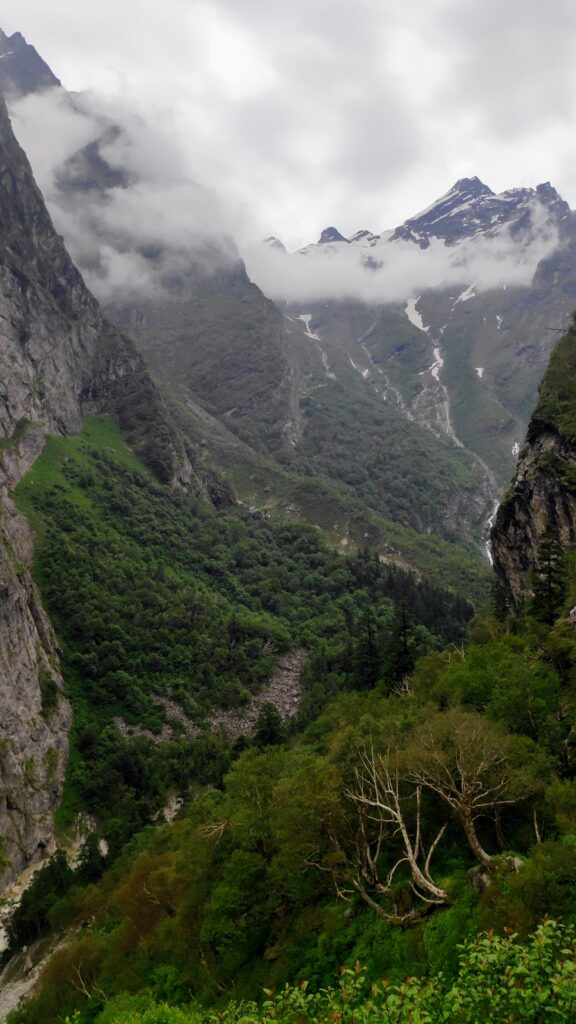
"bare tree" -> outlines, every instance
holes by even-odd
[[[491,855],[481,845],[476,826],[479,817],[493,814],[501,807],[515,803],[519,798],[513,787],[514,765],[514,740],[480,715],[456,709],[436,717],[418,731],[407,754],[409,765],[407,777],[412,783],[435,793],[451,808],[462,827],[472,851],[480,863],[489,870],[493,867]]]
[[[380,901],[392,895],[394,876],[401,865],[407,864],[411,875],[411,887],[416,896],[429,907],[448,903],[448,893],[434,882],[430,871],[431,859],[446,829],[443,823],[426,851],[422,835],[422,785],[411,786],[406,790],[397,761],[393,761],[389,752],[385,755],[376,754],[372,748],[360,753],[360,765],[355,771],[355,784],[346,794],[357,806],[359,818],[356,858],[357,871],[351,882],[365,902],[381,916],[390,921],[401,922],[421,916],[421,911],[411,911],[402,915],[389,913]],[[380,862],[384,844],[395,841],[400,843],[400,855],[383,879],[380,875]]]

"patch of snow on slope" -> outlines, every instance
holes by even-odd
[[[480,367],[476,367],[475,369],[477,374],[480,379],[482,379],[484,372],[484,368]]]
[[[459,303],[464,303],[470,299],[475,297],[475,286],[476,285],[472,284],[465,289],[456,299],[452,308],[452,312]]]
[[[320,345],[321,338],[318,334],[311,331],[310,326],[310,322],[312,318],[312,314],[301,314],[296,318],[304,323],[307,337],[314,342],[320,354],[322,365],[328,379],[335,381],[337,379],[335,374],[331,370],[326,352]]]
[[[435,380],[439,381],[439,375],[440,371],[444,364],[444,361],[441,355],[440,348],[436,347],[433,350],[435,362],[431,368],[431,373]]]
[[[423,324],[423,321],[421,315],[416,309],[420,296],[419,296],[408,299],[404,311],[411,324],[418,329],[424,332],[428,332],[430,328]]]
[[[310,326],[310,322],[312,318],[312,314],[304,314],[299,316],[296,318],[304,323],[306,332],[309,338],[315,341],[320,341],[319,335],[311,331]]]
[[[358,365],[354,361],[350,355],[349,357],[350,362],[354,370],[360,374],[364,378],[362,379],[367,379],[370,375],[370,370],[367,368],[363,369]]]

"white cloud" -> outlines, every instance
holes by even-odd
[[[549,180],[576,206],[572,125],[576,119],[576,64],[571,57],[576,31],[576,6],[572,0],[518,0],[465,3],[460,0],[415,0],[403,5],[391,0],[165,0],[160,10],[153,0],[108,0],[71,6],[70,0],[4,0],[2,18],[6,31],[23,30],[68,87],[124,95],[125,104],[172,111],[166,121],[195,180],[224,197],[233,210],[243,209],[242,236],[278,234],[292,246],[304,245],[332,222],[349,235],[362,226],[377,231],[397,225],[459,178],[477,174],[497,190]]]
[[[372,304],[401,301],[429,289],[473,283],[477,292],[504,285],[526,286],[531,283],[538,263],[558,247],[558,234],[544,207],[535,203],[531,210],[533,226],[529,240],[523,245],[512,239],[508,231],[501,231],[493,237],[480,236],[449,246],[434,238],[428,248],[422,249],[410,241],[385,241],[370,253],[380,266],[365,266],[362,251],[352,244],[323,245],[290,254],[278,248],[262,245],[250,247],[243,253],[249,274],[268,296],[277,300],[308,302],[346,298],[359,300]]]
[[[70,98],[65,92],[56,89],[13,102],[11,112],[16,133],[28,154],[56,226],[66,239],[69,250],[98,297],[107,301],[136,290],[158,295],[167,276],[182,275],[191,262],[209,271],[237,257],[230,235],[242,220],[211,191],[192,180],[183,150],[162,113],[148,109],[144,118],[120,105],[92,94]],[[71,180],[85,178],[83,148],[92,143],[98,144],[98,153],[108,166],[91,165],[87,177],[100,179],[100,188],[73,187]]]

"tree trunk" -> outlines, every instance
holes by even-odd
[[[492,858],[483,848],[478,838],[475,828],[472,816],[468,809],[463,809],[459,814],[460,820],[464,830],[471,849],[478,861],[489,871],[493,871],[493,863]]]

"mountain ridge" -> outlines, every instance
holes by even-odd
[[[16,32],[9,36],[0,28],[0,91],[12,95],[23,95],[47,89],[61,87],[61,82],[54,74],[51,69],[32,45],[28,44],[21,32]]]
[[[0,601],[0,674],[5,685],[0,688],[0,744],[3,787],[0,797],[0,824],[3,844],[0,865],[0,885],[4,885],[24,867],[53,846],[52,814],[61,797],[70,723],[70,707],[62,689],[58,647],[30,572],[34,546],[30,527],[14,507],[10,493],[41,452],[48,433],[77,434],[87,411],[116,415],[137,452],[160,477],[173,485],[205,494],[185,448],[142,359],[128,338],[106,321],[54,229],[25,154],[14,137],[4,100],[0,95],[0,220],[3,229],[0,244],[0,474],[0,569],[3,585]]]

